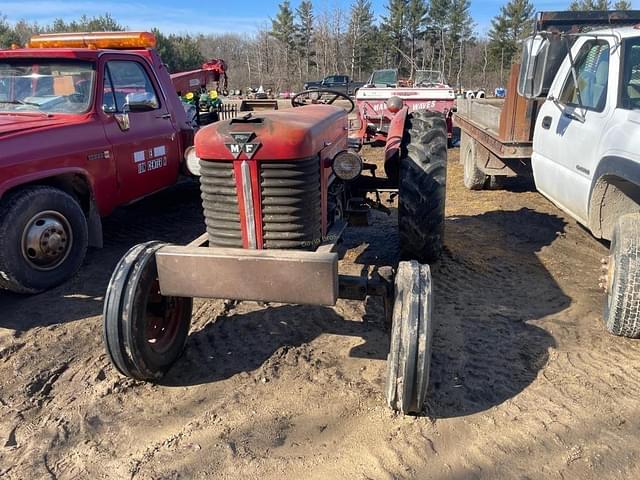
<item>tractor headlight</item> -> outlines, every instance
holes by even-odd
[[[196,176],[200,176],[200,166],[199,159],[196,154],[195,147],[191,145],[185,152],[185,162],[187,170],[191,175]]]
[[[353,180],[359,176],[363,167],[363,162],[360,156],[351,152],[343,151],[334,157],[332,164],[333,171],[337,177],[345,181]]]

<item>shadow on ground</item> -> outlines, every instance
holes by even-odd
[[[562,311],[570,305],[571,299],[566,296],[535,254],[553,242],[564,230],[565,222],[561,218],[524,208],[517,211],[494,211],[479,215],[447,218],[446,247],[442,259],[433,271],[435,287],[435,334],[433,348],[431,387],[427,408],[428,416],[443,418],[467,415],[485,410],[514,397],[532,382],[547,362],[549,349],[555,346],[554,337],[531,322]]]
[[[442,418],[466,415],[486,410],[514,397],[531,383],[548,360],[548,352],[555,344],[551,335],[531,322],[564,310],[571,302],[537,258],[536,253],[553,242],[566,224],[561,218],[527,209],[516,211],[495,211],[475,216],[461,216],[448,218],[446,247],[441,261],[433,267],[435,330],[430,391],[425,413],[431,417]],[[383,320],[381,301],[369,298],[363,322],[346,320],[330,308],[309,306],[281,306],[213,319],[201,330],[191,335],[186,353],[166,379],[166,383],[173,385],[188,385],[214,382],[242,372],[251,372],[273,361],[273,357],[310,342],[323,333],[361,337],[366,341],[351,350],[350,355],[355,357],[385,359],[388,351],[388,332]],[[352,230],[345,239],[346,247],[360,249],[356,262],[366,267],[393,264],[398,251],[389,247],[397,242],[394,223],[392,218],[362,229]],[[358,245],[359,239],[371,239],[370,243]],[[377,237],[385,238],[382,242],[375,241]]]
[[[365,342],[352,349],[349,355],[357,358],[385,359],[388,352],[388,333],[381,323],[353,321],[346,320],[330,308],[313,306],[286,305],[270,307],[246,313],[223,316],[214,319],[202,329],[190,335],[184,355],[161,382],[167,385],[193,385],[213,382],[225,379],[242,372],[251,372],[264,367],[266,361],[273,375],[280,368],[289,368],[292,361],[280,361],[279,357],[296,348],[309,343],[322,334],[329,334],[362,338]]]

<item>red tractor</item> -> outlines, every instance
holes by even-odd
[[[376,165],[365,162],[358,152],[364,139],[348,138],[349,120],[345,109],[332,105],[305,105],[300,94],[291,100],[295,109],[249,113],[240,118],[218,122],[197,132],[194,149],[187,161],[193,173],[199,174],[207,233],[185,246],[150,242],[133,247],[118,264],[109,283],[104,306],[104,336],[108,354],[116,368],[126,376],[151,381],[160,379],[181,355],[189,330],[193,297],[305,304],[334,305],[339,298],[364,300],[368,295],[383,296],[387,321],[392,325],[386,394],[388,405],[404,414],[421,412],[428,387],[432,332],[432,295],[429,265],[441,252],[443,236],[447,143],[447,127],[443,114],[426,111],[409,112],[398,97],[390,99],[388,108],[396,113],[389,127],[385,147],[385,177],[376,175]],[[401,260],[396,269],[381,267],[371,277],[339,275],[336,247],[348,223],[360,223],[366,209],[380,207],[380,192],[398,194],[398,223]],[[314,103],[332,103],[341,98],[353,104],[349,97],[338,92],[314,92]]]

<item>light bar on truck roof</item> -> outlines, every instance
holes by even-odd
[[[105,49],[133,49],[154,48],[156,45],[156,39],[155,35],[149,32],[83,32],[79,33],[61,33],[37,35],[31,38],[28,44],[28,48],[82,48]]]

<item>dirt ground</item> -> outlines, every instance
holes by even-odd
[[[469,192],[463,188],[457,150],[450,152],[445,254],[433,269],[436,323],[430,392],[424,417],[399,417],[385,406],[383,392],[388,341],[380,301],[341,301],[333,308],[242,303],[227,312],[222,301],[195,301],[191,332],[185,354],[160,386],[121,378],[107,360],[102,341],[102,301],[108,279],[118,259],[132,245],[152,238],[185,244],[203,231],[197,186],[186,184],[121,210],[105,221],[106,248],[91,251],[80,274],[59,288],[30,298],[0,292],[0,477],[10,479],[365,479],[640,479],[640,343],[606,335],[600,319],[603,296],[598,290],[599,260],[608,250],[524,183],[511,183],[502,191]],[[397,257],[395,219],[376,212],[371,227],[350,230],[345,240],[348,252],[340,267],[344,273],[357,273],[369,265],[393,264]]]

